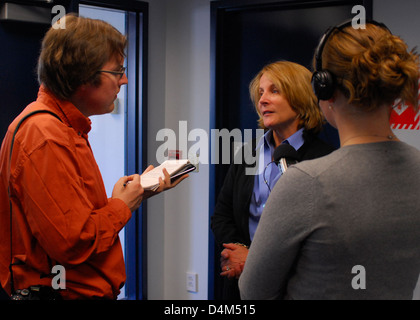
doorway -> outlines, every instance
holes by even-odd
[[[256,131],[258,118],[249,96],[248,86],[253,77],[267,64],[280,60],[286,60],[296,62],[311,70],[313,54],[321,36],[328,27],[342,22],[352,17],[352,8],[356,5],[364,5],[369,19],[372,15],[372,0],[320,0],[308,1],[302,0],[292,1],[270,0],[224,0],[212,2],[211,11],[211,78],[210,129],[227,130],[241,129],[242,134],[246,128]],[[210,230],[209,243],[209,298],[220,299],[223,289],[220,274],[220,248],[216,247],[212,232]],[[215,165],[211,163],[210,172],[209,214],[213,214],[216,201],[230,164]],[[321,138],[338,147],[338,136],[336,130],[327,124]]]

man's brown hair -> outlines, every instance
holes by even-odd
[[[124,57],[127,40],[125,36],[109,24],[103,21],[80,17],[70,14],[61,19],[65,19],[65,29],[51,27],[45,36],[42,43],[41,52],[38,63],[38,81],[59,98],[67,101],[81,85],[86,84],[100,85],[100,78],[98,72],[104,64],[114,58]],[[62,24],[63,21],[56,22]]]

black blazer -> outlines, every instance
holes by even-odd
[[[245,172],[246,167],[250,167],[254,165],[248,165],[242,160],[242,164],[232,164],[229,169],[218,197],[213,216],[211,218],[211,227],[217,243],[220,249],[223,243],[233,243],[238,242],[249,246],[251,242],[249,231],[249,209],[251,197],[254,185],[254,175],[246,175]],[[304,144],[297,150],[299,157],[299,161],[309,160],[324,156],[335,150],[335,148],[326,143],[310,132],[303,131]],[[255,145],[252,149],[255,150]]]

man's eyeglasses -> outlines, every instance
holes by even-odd
[[[120,80],[122,78],[126,70],[126,67],[123,67],[122,66],[121,71],[117,71],[103,70],[98,70],[98,72],[110,73],[111,74],[118,75]]]

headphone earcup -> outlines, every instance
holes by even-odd
[[[312,82],[311,80],[313,90],[319,101],[320,100],[327,100],[331,99],[334,93],[335,89],[335,81],[334,77],[330,72],[326,70],[321,70],[323,71],[315,71],[312,76]]]

